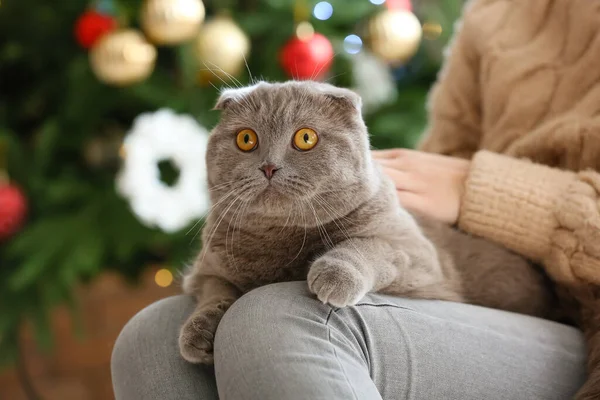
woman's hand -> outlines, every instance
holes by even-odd
[[[394,181],[400,202],[405,208],[450,224],[456,223],[458,219],[461,200],[470,165],[470,161],[458,158],[444,156],[405,149],[393,149],[372,151],[373,158],[383,167],[383,171]]]

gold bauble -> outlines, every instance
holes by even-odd
[[[109,134],[95,137],[86,142],[83,149],[83,155],[85,160],[90,167],[97,168],[119,165],[122,155],[123,140],[124,134],[115,129],[114,131]]]
[[[140,16],[142,28],[150,40],[157,44],[178,44],[192,39],[196,36],[205,17],[205,9],[201,0],[145,0]]]
[[[386,62],[392,65],[396,65],[403,64],[417,52],[422,36],[422,28],[420,23],[416,16],[411,12],[406,10],[385,10],[372,17],[368,23],[367,30],[368,42],[373,53]]]
[[[224,16],[218,16],[204,24],[201,29],[196,42],[196,54],[200,67],[199,79],[201,83],[231,79],[230,76],[235,76],[239,74],[244,65],[244,61],[250,50],[250,41],[246,35],[231,18]]]
[[[103,36],[91,50],[89,56],[92,69],[98,78],[105,83],[118,86],[124,86],[145,80],[152,73],[156,59],[157,53],[153,45],[148,42],[140,32],[132,29],[127,29],[109,33]]]

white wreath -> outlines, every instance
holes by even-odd
[[[117,189],[120,194],[127,198],[134,213],[147,226],[157,226],[165,232],[175,232],[185,227],[193,221],[199,219],[208,211],[210,203],[206,179],[205,156],[209,132],[197,123],[190,115],[177,115],[170,109],[162,109],[154,113],[142,114],[135,119],[132,129],[127,133],[123,143],[124,161],[117,178]],[[179,170],[179,177],[173,186],[169,186],[160,180],[159,161],[170,160]]]

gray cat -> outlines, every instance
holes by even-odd
[[[411,215],[399,205],[393,183],[381,172],[371,157],[368,133],[360,112],[361,100],[354,92],[327,84],[313,82],[261,83],[250,87],[224,90],[215,108],[223,111],[221,120],[211,133],[207,156],[208,180],[213,206],[203,231],[203,249],[184,280],[184,292],[197,297],[197,307],[182,328],[179,340],[182,357],[193,363],[211,363],[213,359],[213,338],[219,321],[230,305],[244,293],[259,286],[281,281],[306,280],[310,291],[321,301],[335,307],[354,305],[368,292],[471,303],[538,316],[548,316],[554,305],[554,297],[542,274],[522,258],[486,241],[468,236],[442,224]]]

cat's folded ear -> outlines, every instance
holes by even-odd
[[[218,111],[224,110],[234,101],[242,97],[237,93],[237,89],[224,89],[220,94],[212,110],[220,110]]]
[[[256,84],[251,86],[239,88],[229,88],[222,90],[213,109],[214,110],[224,110],[228,107],[233,103],[242,101],[245,97],[249,95],[260,83]]]
[[[362,107],[362,100],[360,96],[352,90],[344,88],[339,88],[332,85],[328,85],[323,89],[323,94],[327,97],[337,102],[342,106],[360,112]]]

